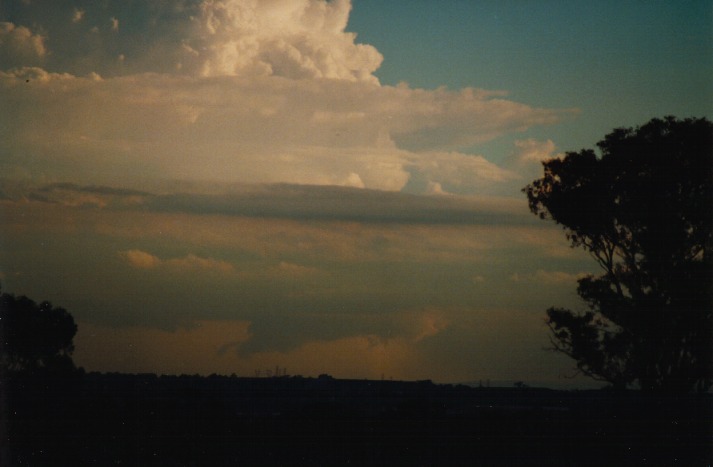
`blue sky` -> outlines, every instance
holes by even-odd
[[[457,89],[467,86],[507,90],[512,98],[532,105],[580,109],[580,114],[575,120],[552,128],[529,130],[534,137],[554,139],[562,150],[575,150],[592,146],[613,127],[637,125],[654,116],[710,116],[713,112],[713,32],[713,5],[710,1],[652,2],[630,1],[481,1],[449,0],[437,2],[428,0],[402,1],[355,0],[348,28],[358,33],[358,40],[376,46],[385,57],[383,65],[375,73],[385,85],[406,81],[414,86],[432,89],[441,86]]]
[[[75,0],[0,0],[0,278],[4,290],[67,307],[78,322],[75,361],[89,370],[253,375],[256,369],[281,367],[293,374],[362,378],[432,379],[439,382],[490,380],[573,387],[592,383],[572,375],[572,361],[541,349],[549,344],[544,312],[549,306],[582,307],[576,295],[576,279],[598,271],[585,251],[570,249],[561,229],[530,215],[521,188],[540,174],[542,160],[593,145],[615,127],[641,125],[654,116],[713,116],[713,2],[529,2],[324,0]]]

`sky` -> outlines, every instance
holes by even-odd
[[[49,301],[70,311],[78,324],[74,362],[89,371],[262,375],[278,366],[289,374],[458,382],[485,381],[585,388],[593,383],[573,375],[574,361],[550,351],[544,311],[551,306],[583,308],[576,294],[576,279],[599,271],[585,251],[570,248],[561,229],[530,214],[521,188],[542,174],[540,161],[596,145],[612,128],[641,125],[656,116],[713,117],[713,2],[334,0],[0,0],[0,276],[3,291]]]

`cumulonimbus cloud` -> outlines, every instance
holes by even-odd
[[[35,52],[33,56],[0,71],[0,99],[5,104],[0,119],[0,148],[6,156],[0,165],[4,174],[20,173],[35,177],[49,173],[54,179],[127,186],[140,179],[193,179],[238,182],[340,185],[395,191],[400,190],[467,193],[482,192],[482,187],[514,179],[512,173],[498,167],[484,156],[462,152],[474,145],[535,126],[555,123],[571,114],[570,110],[538,108],[510,100],[505,92],[473,89],[416,89],[406,85],[384,86],[374,77],[383,57],[373,46],[358,43],[356,34],[346,31],[351,4],[350,0],[186,0],[178,3],[139,1],[147,17],[141,20],[125,13],[119,0],[94,5],[24,4],[25,19],[48,29],[47,39],[22,26],[3,22],[5,35]],[[40,69],[35,59],[41,56],[47,61]]]
[[[350,0],[338,0],[329,2],[308,0],[280,0],[274,1],[246,0],[210,0],[202,3],[200,8],[201,14],[195,21],[192,30],[184,44],[188,55],[192,56],[193,68],[202,76],[241,75],[278,76],[297,79],[312,78],[344,79],[350,81],[361,81],[378,82],[373,74],[384,58],[373,46],[355,43],[356,34],[345,31],[351,7]]]

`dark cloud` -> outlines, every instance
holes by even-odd
[[[104,207],[129,207],[156,212],[233,216],[328,222],[336,221],[381,224],[487,225],[530,225],[534,223],[523,202],[506,198],[483,198],[451,196],[423,195],[347,187],[280,184],[266,185],[245,185],[236,189],[226,188],[224,193],[184,193],[154,194],[140,190],[92,185],[85,186],[72,183],[54,183],[31,189],[26,189],[23,196],[29,200],[72,205],[83,204],[100,204]]]
[[[505,202],[501,208],[475,199],[444,196],[421,196],[402,193],[334,186],[315,186],[278,184],[262,186],[255,190],[221,195],[173,194],[153,197],[147,200],[147,207],[157,211],[180,212],[321,221],[342,221],[366,223],[439,224],[529,224],[533,222],[527,212],[518,212],[518,204]]]
[[[54,183],[35,187],[25,183],[6,179],[0,179],[3,188],[0,192],[0,198],[15,201],[25,200],[53,204],[59,204],[69,206],[92,206],[104,208],[125,208],[142,204],[144,200],[153,196],[147,192],[137,190],[93,185],[84,186],[67,182]]]
[[[68,182],[62,182],[60,183],[55,183],[42,186],[36,191],[44,193],[65,192],[72,192],[122,197],[129,196],[140,196],[147,197],[151,195],[147,192],[131,189],[92,185],[84,186]]]

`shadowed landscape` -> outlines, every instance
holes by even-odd
[[[318,378],[288,377],[256,378],[105,374],[80,372],[70,375],[18,375],[3,380],[3,465],[474,465],[705,465],[711,461],[713,400],[710,394],[679,396],[643,396],[634,391],[619,393],[605,390],[583,391],[559,391],[536,388],[478,388],[422,382],[339,380],[323,375]]]

